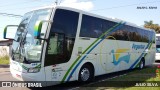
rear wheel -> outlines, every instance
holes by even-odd
[[[143,69],[145,66],[145,64],[144,59],[142,59],[139,64],[139,69]]]
[[[79,79],[77,79],[81,82],[88,82],[92,80],[94,76],[93,72],[93,68],[92,70],[91,66],[87,65],[85,65],[81,67],[79,74]]]

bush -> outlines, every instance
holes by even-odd
[[[9,56],[7,55],[3,56],[1,56],[0,59],[0,64],[9,64]]]

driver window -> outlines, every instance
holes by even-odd
[[[49,39],[47,46],[47,50],[45,58],[45,66],[47,66],[57,64],[65,63],[69,61],[71,57],[76,35],[78,22],[79,13],[67,10],[59,9],[57,9],[55,13],[55,15],[53,19],[54,23],[53,21],[50,32]]]
[[[52,35],[51,35],[48,48],[48,54],[63,54],[63,45],[64,47],[63,43],[64,39],[63,41],[64,37],[63,35],[56,34],[56,33]]]

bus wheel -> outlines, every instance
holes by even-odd
[[[143,69],[145,65],[144,59],[142,59],[139,64],[139,69]]]
[[[94,76],[93,75],[93,71],[91,67],[92,66],[85,64],[87,65],[83,65],[80,70],[79,75],[78,81],[83,82],[88,82],[92,80]]]

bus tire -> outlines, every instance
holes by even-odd
[[[92,81],[94,76],[93,69],[90,65],[86,64],[82,66],[79,72],[79,74],[78,81],[83,82],[88,82]]]
[[[139,64],[139,69],[143,69],[145,66],[145,62],[143,58],[142,59]]]

